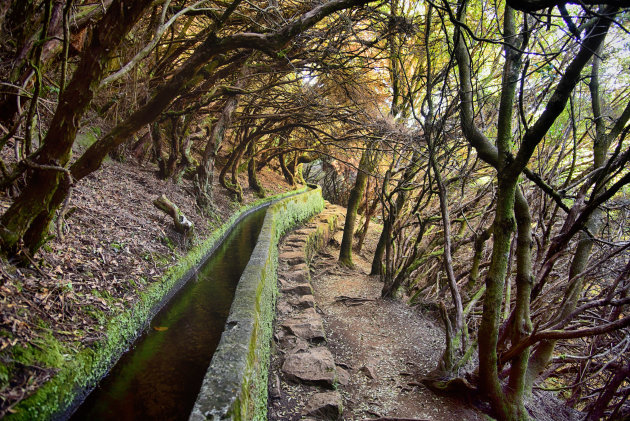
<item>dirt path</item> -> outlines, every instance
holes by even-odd
[[[481,412],[459,400],[436,395],[421,384],[420,379],[435,367],[443,347],[443,332],[435,324],[417,311],[396,300],[383,300],[379,298],[382,285],[376,276],[369,276],[371,258],[379,233],[373,229],[368,234],[364,253],[354,255],[355,269],[340,267],[337,262],[341,232],[337,232],[331,245],[312,260],[311,267],[311,282],[318,311],[322,314],[328,345],[337,365],[345,368],[349,375],[348,384],[338,386],[343,398],[343,420],[355,420],[379,417],[466,421],[487,419]],[[362,300],[343,300],[338,297],[358,298]]]

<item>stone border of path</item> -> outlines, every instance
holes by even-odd
[[[274,346],[269,383],[269,403],[270,419],[336,420],[342,417],[342,397],[336,389],[337,384],[346,384],[348,376],[344,369],[335,364],[333,356],[327,347],[322,317],[317,311],[310,282],[309,264],[316,252],[326,245],[343,220],[344,208],[327,204],[324,211],[303,227],[289,234],[279,247],[278,272],[279,291],[276,322],[274,328]]]

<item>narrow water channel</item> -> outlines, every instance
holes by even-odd
[[[162,309],[154,318],[146,332],[138,339],[131,350],[122,356],[115,366],[72,416],[71,420],[183,420],[188,419],[212,356],[219,342],[229,311],[237,284],[255,246],[267,208],[252,213],[243,219],[202,267],[197,276],[189,281]]]

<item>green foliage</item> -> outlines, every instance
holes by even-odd
[[[0,364],[0,390],[8,385],[10,376],[9,375],[9,370],[8,366],[4,364]]]
[[[177,248],[172,239],[167,235],[162,235],[164,236],[160,237],[160,241],[165,245],[172,251],[170,252],[175,252]]]
[[[123,244],[115,242],[111,242],[110,246],[113,250],[117,252],[121,252],[124,248],[125,246],[124,242]]]

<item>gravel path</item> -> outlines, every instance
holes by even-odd
[[[327,249],[316,257],[311,264],[311,280],[318,309],[323,315],[328,346],[334,356],[336,364],[346,369],[349,374],[348,384],[338,386],[343,396],[344,420],[358,420],[378,417],[469,421],[486,419],[482,413],[461,400],[436,395],[421,384],[420,379],[431,371],[436,365],[443,347],[443,331],[429,319],[399,300],[383,300],[379,299],[382,286],[377,277],[368,275],[374,246],[378,238],[378,232],[369,232],[364,254],[354,255],[355,269],[340,267],[337,262],[341,232],[337,232],[335,239]],[[356,300],[345,300],[338,297],[349,297]]]

